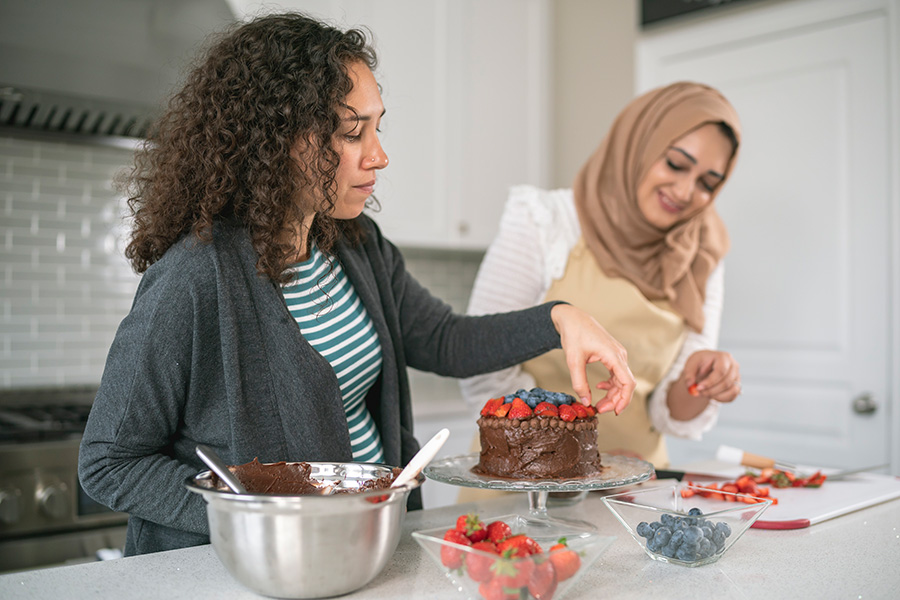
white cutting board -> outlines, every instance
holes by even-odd
[[[819,488],[777,488],[769,485],[770,495],[778,499],[778,505],[772,504],[752,527],[759,529],[800,529],[857,510],[896,498],[900,498],[900,477],[868,473],[858,473],[841,480],[827,481]],[[702,461],[679,466],[677,470],[686,471],[684,481],[692,480],[700,484],[712,481],[733,481],[747,470],[743,467],[725,464],[717,461]],[[800,473],[814,473],[817,467],[801,467]],[[835,472],[840,469],[821,468],[823,473]]]

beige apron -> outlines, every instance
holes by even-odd
[[[661,469],[669,465],[663,436],[653,428],[647,410],[648,396],[670,368],[683,344],[686,329],[682,318],[671,310],[667,301],[650,301],[627,279],[606,277],[581,238],[570,252],[564,276],[552,283],[544,301],[563,300],[591,314],[627,351],[629,365],[637,384],[631,403],[621,414],[608,413],[598,416],[598,445],[601,451],[624,450],[635,452]],[[536,387],[574,394],[564,352],[559,348],[524,363],[523,368],[534,377]],[[598,362],[587,367],[588,380],[592,387],[609,376],[608,370]],[[492,497],[488,490],[461,489],[458,502],[469,502]],[[605,397],[605,391],[593,389],[592,404]],[[473,451],[480,451],[477,434],[473,443]]]
[[[625,348],[628,354],[628,362],[637,384],[631,403],[618,417],[609,412],[598,417],[598,445],[601,451],[626,450],[637,453],[660,469],[668,465],[668,457],[663,436],[653,428],[647,411],[649,395],[672,366],[683,343],[686,331],[683,319],[670,309],[668,301],[650,301],[628,280],[621,278],[609,278],[600,269],[582,238],[571,251],[563,277],[552,283],[544,301],[564,300],[594,316]],[[562,350],[554,350],[523,364],[523,369],[534,377],[537,386],[551,390],[572,393],[571,379]],[[587,365],[588,380],[592,387],[598,382],[609,377],[609,371],[598,362]],[[594,405],[605,396],[605,391],[592,389]]]

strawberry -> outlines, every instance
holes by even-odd
[[[505,403],[501,404],[493,414],[498,417],[502,418],[506,416],[510,409],[512,403]]]
[[[549,560],[553,565],[556,571],[558,581],[562,582],[576,573],[581,565],[581,560],[579,555],[568,547],[567,543],[565,538],[560,538],[559,542],[550,548]]]
[[[588,417],[588,413],[586,407],[578,402],[576,402],[569,405],[575,413],[578,418],[584,418]]]
[[[501,551],[500,557],[495,562],[492,568],[493,576],[493,581],[497,581],[502,587],[507,588],[511,591],[526,586],[530,580],[531,574],[534,568],[534,563],[530,556],[517,557],[511,554],[512,550]]]
[[[570,422],[575,420],[577,418],[577,414],[574,410],[571,405],[561,405],[559,408],[559,418],[564,421]]]
[[[535,415],[543,415],[555,417],[559,417],[559,413],[557,408],[554,404],[547,402],[541,402],[537,404],[534,411]]]
[[[487,582],[482,582],[479,586],[479,594],[486,600],[518,600],[520,596],[517,590],[505,590],[500,581],[493,579]]]
[[[485,582],[491,579],[493,575],[491,569],[496,559],[488,557],[472,552],[466,554],[465,560],[467,573],[472,580],[480,582]],[[491,554],[498,555],[499,553],[495,544],[489,541],[481,541],[472,544],[473,550],[477,550]]]
[[[447,545],[442,545],[441,550],[441,556],[442,564],[451,569],[457,569],[462,566],[463,558],[463,550]],[[463,532],[455,529],[451,529],[446,532],[443,538],[445,541],[470,547],[471,543]]]
[[[688,391],[691,396],[698,396],[700,395],[698,383],[693,383],[695,384],[691,384],[688,388]]]
[[[484,416],[492,415],[503,402],[503,397],[497,398],[489,399],[482,409],[480,415]]]
[[[594,417],[597,413],[597,411],[595,407],[591,405],[589,405],[585,407],[585,408],[588,414],[588,417]]]
[[[519,534],[508,537],[497,545],[501,554],[511,549],[513,552],[507,556],[525,556],[542,553],[542,549],[535,540],[523,534]]]
[[[488,524],[487,527],[488,539],[489,539],[496,544],[498,544],[504,540],[512,534],[511,529],[508,524],[502,521],[495,521]]]
[[[557,587],[558,581],[555,568],[549,560],[545,559],[540,560],[540,562],[536,559],[534,568],[531,574],[528,584],[528,589],[531,595],[537,600],[550,600],[553,596]]]
[[[478,515],[473,513],[459,516],[456,523],[456,529],[463,532],[467,537],[471,543],[479,542],[487,538],[487,532],[484,524],[480,519]]]
[[[522,400],[517,397],[512,400],[510,411],[508,413],[507,418],[512,419],[526,419],[531,417],[533,413],[532,409]]]

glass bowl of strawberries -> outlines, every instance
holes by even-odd
[[[772,503],[772,499],[756,497],[746,494],[717,491],[714,495],[706,488],[683,483],[672,485],[665,485],[630,491],[604,497],[602,501],[651,559],[693,568],[715,562],[731,548]]]
[[[562,598],[568,591],[608,548],[616,538],[612,536],[603,536],[592,530],[579,528],[551,520],[537,519],[515,514],[482,519],[476,513],[458,516],[457,522],[444,527],[413,532],[412,536],[456,588],[470,599],[499,600],[549,600]]]

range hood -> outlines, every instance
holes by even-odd
[[[201,47],[209,34],[220,30],[237,20],[226,0],[0,0],[0,126],[5,130],[97,136],[143,137],[170,94],[176,91],[183,70]]]

